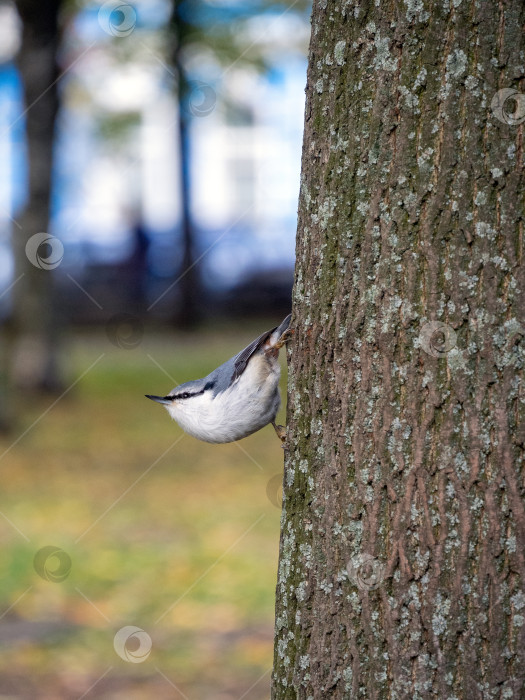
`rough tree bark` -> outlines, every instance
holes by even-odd
[[[402,2],[314,0],[309,62],[293,310],[296,333],[290,351],[288,430],[277,596],[273,698],[435,698],[453,700],[525,697],[525,511],[523,497],[524,394],[522,385],[524,336],[523,211],[523,97],[512,104],[500,90],[524,89],[525,7],[521,0],[499,2],[406,0]]]

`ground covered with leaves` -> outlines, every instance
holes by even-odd
[[[284,455],[271,426],[237,444],[207,445],[185,435],[162,408],[143,397],[145,393],[163,394],[185,380],[203,376],[236,352],[267,327],[264,323],[238,331],[211,329],[187,335],[145,333],[141,343],[130,349],[113,345],[105,334],[79,334],[70,339],[66,360],[67,387],[79,380],[60,400],[16,395],[18,421],[11,435],[1,438],[0,558],[0,698],[70,700],[84,698],[186,698],[190,700],[261,700],[269,696],[273,619],[279,531],[280,477]],[[146,636],[129,638],[119,657],[113,641],[117,632],[128,625],[142,629]],[[58,554],[35,560],[35,553],[54,545]]]

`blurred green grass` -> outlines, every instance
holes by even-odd
[[[162,408],[144,399],[144,393],[167,393],[175,384],[204,375],[241,349],[267,326],[259,323],[249,328],[210,328],[194,334],[147,333],[138,347],[128,350],[114,347],[104,334],[85,333],[71,338],[66,360],[71,382],[99,360],[64,397],[48,410],[54,400],[16,396],[17,412],[21,419],[14,433],[0,442],[2,484],[0,530],[2,553],[0,561],[0,698],[79,698],[97,681],[86,697],[125,698],[173,697],[263,700],[269,693],[280,511],[267,495],[268,482],[282,471],[283,453],[271,426],[236,444],[208,445],[185,435]],[[152,652],[144,663],[127,663],[119,658],[112,647],[116,631],[126,625],[135,625],[147,631],[153,642]],[[72,558],[70,575],[61,584],[41,579],[33,567],[34,552],[47,545],[59,546]],[[9,447],[27,430],[16,446]]]

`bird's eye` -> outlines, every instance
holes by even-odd
[[[190,394],[188,392],[184,392],[181,396],[182,399],[186,399],[189,398]]]

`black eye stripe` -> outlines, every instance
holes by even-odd
[[[176,400],[185,399],[192,397],[198,396],[204,394],[204,392],[211,389],[215,386],[215,382],[212,381],[207,383],[203,389],[197,392],[192,393],[188,392],[183,392],[180,394],[173,395],[167,398]]]

